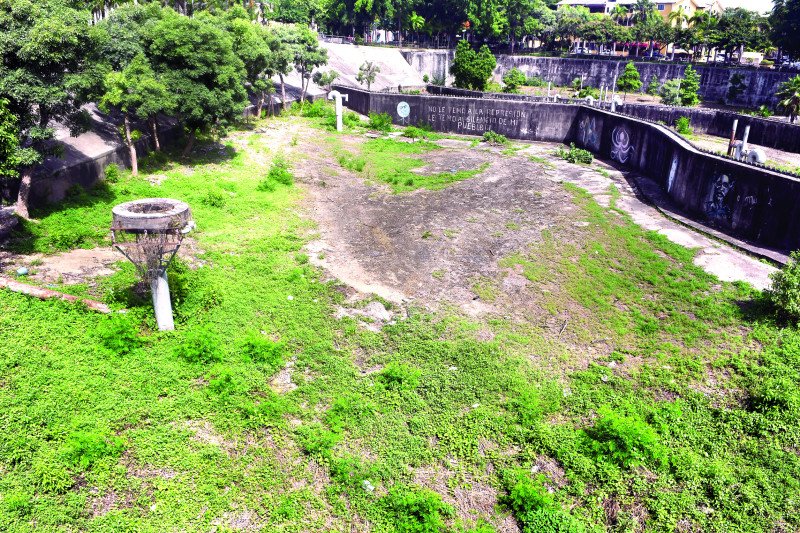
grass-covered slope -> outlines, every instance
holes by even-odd
[[[197,531],[263,528],[267,531],[491,531],[515,523],[526,532],[613,530],[789,531],[800,527],[799,393],[800,335],[763,315],[756,295],[744,286],[721,283],[692,265],[690,252],[638,228],[616,210],[601,207],[580,190],[571,190],[587,226],[581,239],[564,245],[556,229],[535,247],[503,259],[503,266],[520,269],[530,281],[531,298],[552,317],[568,311],[567,342],[535,321],[519,323],[496,317],[480,322],[451,313],[430,314],[421,305],[408,308],[408,316],[374,333],[352,318],[335,319],[336,306],[348,305],[334,282],[326,282],[301,251],[310,223],[297,213],[301,194],[272,163],[278,149],[267,148],[262,134],[248,132],[245,148],[213,149],[188,166],[152,160],[136,180],[126,173],[103,189],[76,195],[59,209],[40,213],[19,247],[46,251],[106,242],[111,206],[127,199],[158,195],[189,201],[197,222],[195,259],[171,270],[178,331],[156,333],[149,303],[132,293],[133,269],[127,265],[97,287],[77,287],[129,312],[112,318],[69,305],[0,291],[0,530]],[[611,356],[594,357],[592,347],[599,339],[616,347]],[[294,142],[286,139],[281,150],[291,170]],[[278,387],[289,373],[296,388]],[[146,181],[163,174],[158,188]]]

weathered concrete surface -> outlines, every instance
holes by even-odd
[[[396,89],[400,86],[405,89],[423,89],[425,85],[420,74],[406,62],[398,49],[369,46],[360,46],[324,42],[320,43],[328,52],[328,64],[321,70],[334,70],[340,74],[337,83],[354,87],[362,87],[356,80],[360,66],[368,60],[374,63],[381,69],[371,86],[372,90]]]
[[[497,65],[493,76],[498,80],[510,69],[516,67],[529,76],[538,76],[557,85],[568,85],[577,77],[584,76],[584,83],[597,87],[610,86],[615,78],[623,71],[626,61],[558,58],[501,55],[497,55]],[[756,107],[766,104],[772,106],[777,102],[775,95],[778,85],[796,74],[764,69],[722,67],[707,65],[693,65],[701,76],[700,94],[703,99],[713,102],[718,102],[725,98],[733,75],[739,75],[746,87],[730,104],[739,106]],[[453,83],[448,71],[455,53],[451,50],[403,50],[403,57],[421,74],[427,74],[431,77],[446,76],[448,84]],[[667,80],[682,77],[686,65],[657,62],[635,62],[644,83],[643,90],[654,74],[662,84]]]
[[[342,91],[351,95],[350,107],[364,113],[371,111],[389,113],[396,124],[425,124],[437,131],[477,135],[490,130],[514,139],[572,143],[620,164],[620,168],[637,171],[656,180],[680,208],[697,220],[752,244],[784,251],[800,249],[800,178],[699,151],[674,131],[659,125],[583,105],[437,96],[372,93],[342,86]],[[408,118],[402,118],[397,111],[400,103],[406,104],[410,111]]]

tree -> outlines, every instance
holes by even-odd
[[[502,80],[505,85],[504,92],[514,93],[517,92],[518,88],[526,82],[527,78],[518,68],[515,67],[511,69],[503,76]]]
[[[666,81],[662,86],[660,90],[660,94],[663,104],[668,105],[681,105],[680,90],[681,80],[677,78]]]
[[[623,74],[617,79],[617,88],[625,93],[625,99],[628,92],[634,92],[640,89],[642,84],[638,70],[633,62],[628,62],[625,67]]]
[[[653,74],[650,80],[646,90],[647,94],[652,96],[656,96],[660,93],[661,85],[658,76],[655,74]]]
[[[327,72],[316,71],[312,77],[312,81],[319,86],[324,88],[329,91],[331,90],[331,86],[334,81],[339,77],[339,73],[335,70],[331,70]]]
[[[630,13],[626,7],[621,5],[616,5],[610,14],[611,18],[618,23],[625,23],[626,26],[629,23]]]
[[[123,125],[122,134],[130,153],[132,175],[138,175],[138,164],[135,143],[139,137],[139,132],[132,129],[132,119],[137,118],[150,122],[154,145],[160,150],[160,144],[158,140],[157,117],[159,113],[172,113],[176,106],[169,89],[157,77],[143,54],[138,54],[122,72],[110,72],[105,79],[105,91],[99,103],[101,110],[108,112],[110,105],[117,108],[123,113]]]
[[[327,63],[327,50],[319,46],[317,35],[306,26],[291,26],[286,28],[279,33],[279,38],[290,53],[292,62],[301,77],[301,102],[304,102],[309,83],[314,69]],[[281,82],[283,87],[283,77],[285,73],[281,73]]]
[[[371,89],[371,85],[375,80],[379,72],[380,74],[380,67],[376,64],[370,61],[365,61],[359,68],[359,72],[356,77],[356,80],[362,85],[366,84],[368,92]]]
[[[51,140],[55,134],[50,124],[55,121],[69,123],[78,117],[89,87],[96,78],[95,66],[84,61],[95,45],[87,21],[90,17],[88,12],[76,10],[60,0],[45,0],[34,2],[27,0],[6,0],[0,4],[0,89],[0,98],[6,99],[8,109],[17,119],[18,145],[26,148],[25,157],[19,160],[20,187],[16,204],[16,213],[25,218],[29,217],[28,202],[32,181],[33,166],[52,151]]]
[[[735,51],[739,52],[739,57],[746,48],[758,48],[764,42],[760,30],[760,16],[756,13],[743,8],[729,8],[724,10],[714,33],[713,43],[723,49],[728,57]]]
[[[146,40],[152,67],[175,96],[177,115],[189,132],[189,139],[183,154],[188,154],[192,149],[197,131],[203,131],[223,126],[240,116],[247,102],[247,94],[244,87],[246,74],[243,63],[234,53],[231,39],[216,24],[211,16],[203,13],[191,18],[179,15],[171,9],[165,9],[162,18],[148,29]]]
[[[683,79],[680,85],[680,99],[681,105],[688,106],[696,106],[700,101],[698,94],[700,86],[700,76],[698,72],[694,70],[691,65],[687,65],[685,70]]]
[[[775,0],[773,9],[770,17],[771,31],[771,37],[775,45],[781,47],[783,51],[795,57],[800,56],[800,16],[800,0]]]
[[[800,75],[799,75],[781,84],[776,94],[779,98],[778,107],[786,111],[789,116],[790,122],[794,123],[797,117],[800,113]]]
[[[20,132],[17,119],[11,112],[8,107],[9,103],[7,99],[0,99],[0,181],[19,178],[19,168],[32,164],[38,159],[38,154],[33,150],[20,147]]]
[[[458,87],[479,90],[484,90],[496,66],[496,60],[487,46],[483,45],[478,52],[474,51],[469,43],[465,40],[460,40],[457,46],[450,72],[455,78],[454,86]]]

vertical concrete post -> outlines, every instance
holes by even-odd
[[[549,99],[551,95],[551,82],[548,82],[547,94],[547,98]]]
[[[742,141],[742,150],[743,154],[746,154],[747,150],[747,145],[750,129],[750,125],[748,124],[745,128]]]
[[[348,99],[349,95],[344,95],[339,92],[334,90],[329,93],[328,99],[335,99],[336,128],[339,133],[343,130],[342,112],[343,114],[342,100],[349,101]]]
[[[731,132],[727,154],[729,157],[732,155],[735,138],[738,125],[738,119],[734,119]]]
[[[153,305],[157,324],[160,331],[170,331],[174,330],[173,312],[171,304],[167,274],[165,270],[159,272],[158,276],[151,281],[151,288]]]

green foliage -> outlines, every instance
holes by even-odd
[[[800,115],[800,74],[781,84],[776,95],[779,99],[778,108],[784,110],[789,116],[790,122],[794,123],[797,116]]]
[[[413,390],[419,385],[422,372],[418,369],[408,365],[403,364],[391,363],[384,368],[380,373],[378,379],[387,389],[394,390]]]
[[[313,74],[312,79],[318,86],[330,89],[333,82],[339,77],[339,73],[335,70],[331,70],[327,72],[318,71]]]
[[[221,208],[225,206],[226,202],[226,194],[220,190],[212,188],[208,190],[201,200],[202,204],[211,207],[217,208]]]
[[[366,160],[362,157],[355,156],[352,153],[346,152],[338,156],[338,161],[341,166],[351,171],[358,172],[362,172],[366,164]]]
[[[600,89],[593,87],[587,85],[580,89],[577,94],[578,98],[585,98],[590,96],[597,101],[600,97]]]
[[[646,92],[648,95],[655,96],[659,96],[661,88],[661,84],[659,83],[659,79],[657,75],[653,74],[649,82]]]
[[[774,115],[773,111],[768,107],[766,105],[762,105],[756,110],[755,114],[758,116],[766,118],[770,117]]]
[[[666,105],[681,105],[680,90],[681,79],[672,79],[665,82],[660,89],[661,102]]]
[[[526,77],[520,70],[515,67],[504,74],[502,80],[505,85],[503,91],[513,93],[518,91],[518,88],[526,83]]]
[[[696,106],[700,101],[698,94],[700,86],[700,75],[691,65],[687,65],[684,73],[684,77],[680,85],[680,97],[681,105],[686,106]]]
[[[588,150],[577,148],[574,143],[571,143],[569,148],[563,147],[556,148],[555,155],[573,164],[591,164],[593,161],[593,154]]]
[[[309,118],[326,118],[335,117],[335,110],[323,99],[318,99],[309,104],[302,104],[295,102],[292,105],[292,110],[298,112],[301,116]]]
[[[457,45],[453,62],[450,68],[450,73],[455,77],[454,86],[464,88],[478,90],[484,90],[490,77],[496,65],[496,60],[487,46],[483,45],[478,52],[475,52],[468,41],[460,40]]]
[[[492,130],[489,130],[484,133],[482,137],[482,141],[490,144],[501,145],[505,145],[509,142],[507,137]]]
[[[275,342],[260,334],[250,333],[244,340],[240,347],[240,353],[248,360],[263,366],[271,370],[278,369],[283,363],[285,348],[284,342]]]
[[[689,135],[694,132],[690,126],[690,118],[683,116],[680,117],[675,120],[675,127],[677,132],[683,135]]]
[[[542,77],[538,76],[528,76],[524,84],[524,85],[532,87],[543,87],[547,85],[547,83]]]
[[[370,112],[368,116],[369,116],[368,126],[370,129],[382,132],[388,132],[392,131],[392,121],[391,116],[387,113],[376,113]]]
[[[104,178],[106,182],[111,184],[119,182],[121,169],[117,164],[113,163],[107,165],[104,171]]]
[[[782,269],[777,271],[770,276],[772,283],[770,288],[765,292],[768,298],[776,310],[782,315],[796,323],[800,322],[800,251],[793,251],[787,263]]]
[[[726,95],[726,100],[733,101],[737,99],[739,95],[743,93],[747,89],[747,85],[744,81],[745,77],[740,73],[737,72],[732,74],[729,80],[729,84],[728,89]]]
[[[533,479],[524,471],[518,470],[505,473],[508,494],[501,501],[510,509],[522,527],[523,533],[535,533],[539,532],[556,533],[583,533],[587,530],[581,523],[564,511],[545,487],[546,478],[540,474]]]
[[[273,160],[266,177],[257,185],[257,190],[264,192],[271,192],[275,191],[278,185],[291,186],[294,182],[294,177],[290,170],[287,162],[281,155],[277,155]]]
[[[652,427],[636,416],[626,416],[618,413],[607,407],[602,407],[598,412],[599,418],[592,429],[586,430],[591,439],[587,442],[588,451],[598,460],[611,462],[627,468],[650,464],[660,465],[666,460],[666,452],[660,442],[658,435]]]
[[[134,320],[127,314],[119,314],[115,313],[108,316],[96,326],[96,332],[98,337],[105,347],[117,354],[123,355],[128,353],[140,344],[137,325]]]
[[[185,332],[174,349],[174,355],[190,363],[195,363],[206,364],[218,362],[222,361],[223,353],[221,347],[222,342],[218,335],[208,326],[196,326]]]
[[[80,431],[69,434],[61,453],[68,465],[84,470],[91,467],[96,462],[106,457],[118,457],[124,449],[124,442],[121,438],[97,432]]]
[[[386,498],[388,504],[394,515],[396,530],[401,533],[438,533],[443,530],[445,524],[443,519],[451,516],[455,513],[452,507],[442,502],[440,495],[427,489],[417,490],[411,490],[400,487],[394,487]]]
[[[633,62],[628,62],[623,72],[619,77],[617,81],[617,88],[626,94],[630,92],[635,92],[640,89],[642,84],[638,70]]]
[[[366,85],[368,92],[371,88],[371,84],[375,81],[378,73],[380,73],[380,67],[372,61],[366,61],[359,67],[359,71],[356,77],[356,81],[363,85]]]

